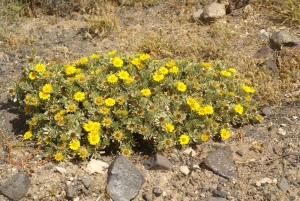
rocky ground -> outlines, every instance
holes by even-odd
[[[162,3],[152,6],[122,7],[118,12],[120,18],[118,31],[101,37],[89,33],[87,19],[88,15],[75,13],[66,17],[51,16],[43,15],[36,18],[22,18],[17,21],[3,22],[10,36],[9,41],[0,41],[0,125],[1,129],[0,140],[2,145],[0,155],[0,200],[19,200],[23,201],[36,200],[70,200],[91,201],[112,200],[112,189],[119,185],[108,184],[114,178],[107,179],[110,171],[106,169],[117,156],[111,155],[95,156],[97,170],[91,170],[89,161],[68,161],[57,163],[49,161],[40,166],[42,152],[37,151],[32,157],[26,157],[35,150],[34,142],[21,142],[22,135],[28,129],[25,124],[26,116],[18,112],[18,105],[5,99],[9,85],[17,80],[23,67],[32,54],[32,48],[37,48],[37,55],[49,61],[54,60],[58,62],[70,61],[94,53],[106,53],[111,50],[130,51],[138,49],[147,38],[140,37],[150,32],[158,32],[167,37],[174,34],[183,40],[177,44],[191,46],[189,37],[208,37],[214,40],[231,40],[232,52],[229,59],[240,68],[241,72],[245,72],[242,67],[244,62],[241,51],[251,58],[263,46],[269,47],[269,39],[273,33],[280,30],[283,24],[274,24],[268,20],[252,5],[251,12],[240,8],[210,24],[205,25],[198,22],[199,10],[202,4]],[[125,193],[118,192],[119,196],[124,198],[132,193],[137,195],[133,200],[157,201],[162,200],[186,201],[195,200],[223,201],[228,200],[279,200],[300,200],[300,172],[299,168],[300,154],[299,132],[300,120],[300,110],[298,102],[292,102],[282,105],[277,104],[264,105],[259,109],[265,118],[260,124],[243,126],[239,128],[232,128],[232,138],[224,142],[210,141],[201,145],[181,148],[177,147],[149,156],[138,152],[128,160],[120,158],[114,163],[115,171],[124,171]],[[300,34],[299,27],[283,27],[297,38]],[[219,38],[221,33],[234,34],[235,38]],[[272,61],[266,64],[271,73],[276,73]],[[160,51],[163,56],[174,56],[174,52]],[[11,156],[10,163],[3,158],[8,152]],[[218,46],[217,55],[223,55],[223,48]],[[142,186],[134,185],[141,181]],[[299,51],[298,45],[293,51]],[[224,29],[217,29],[225,24]],[[268,60],[272,57],[262,56]],[[295,90],[299,85],[295,83]],[[281,91],[281,95],[288,95]],[[135,169],[140,170],[140,174]]]

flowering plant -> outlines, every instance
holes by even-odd
[[[27,122],[30,128],[24,135],[24,140],[33,139],[46,148],[48,154],[52,155],[57,161],[61,161],[67,156],[78,157],[85,159],[93,153],[115,144],[124,155],[130,155],[136,143],[135,135],[142,135],[144,140],[150,140],[159,150],[179,144],[184,145],[192,142],[201,143],[216,135],[225,140],[230,137],[230,124],[239,124],[262,121],[262,117],[257,112],[256,108],[258,104],[251,96],[256,91],[247,80],[241,79],[234,68],[227,68],[226,63],[222,62],[209,63],[205,62],[195,63],[184,60],[152,60],[149,54],[117,54],[116,50],[105,55],[94,54],[89,57],[84,57],[77,61],[63,65],[53,63],[45,64],[36,60],[26,66],[19,81],[11,88],[8,95],[10,99],[19,101],[24,112],[32,117]]]

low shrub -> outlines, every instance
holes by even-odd
[[[16,82],[10,90],[8,96],[11,100],[19,101],[22,110],[32,118],[27,121],[29,129],[23,136],[24,140],[35,140],[45,148],[47,155],[53,156],[58,162],[69,156],[85,159],[95,152],[102,151],[109,147],[117,147],[121,153],[127,156],[133,153],[132,149],[138,142],[135,136],[140,134],[143,140],[147,140],[160,150],[179,144],[202,143],[215,136],[224,140],[230,138],[230,126],[259,122],[263,119],[257,112],[258,102],[251,98],[255,90],[249,81],[241,79],[234,68],[228,68],[225,62],[217,61],[213,63],[203,62],[197,63],[184,60],[172,60],[168,59],[152,60],[149,54],[139,54],[133,53],[119,54],[114,50],[105,55],[94,54],[88,57],[84,57],[72,63],[62,64],[50,63],[46,64],[36,59],[26,65],[18,82]]]

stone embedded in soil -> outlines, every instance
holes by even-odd
[[[272,114],[272,110],[271,107],[264,107],[262,110],[263,115],[268,116]]]
[[[109,166],[108,164],[100,160],[91,159],[91,160],[88,164],[86,169],[89,174],[98,173],[103,174],[105,171]]]
[[[163,190],[162,189],[158,187],[154,187],[153,190],[153,194],[157,197],[163,194]]]
[[[213,190],[212,192],[213,196],[217,197],[226,198],[227,194],[228,193],[218,190]]]
[[[184,154],[191,155],[192,157],[196,156],[196,152],[190,147],[183,151]]]
[[[233,162],[233,158],[232,153],[230,147],[220,147],[213,151],[209,153],[209,154],[204,160],[205,165],[209,168],[215,173],[226,178],[236,178],[236,175],[235,166]]]
[[[280,179],[282,180],[277,184],[278,188],[279,188],[283,191],[285,192],[289,190],[290,188],[290,186],[288,180],[286,178],[282,178],[284,179]]]
[[[190,172],[189,168],[187,167],[189,166],[180,166],[180,172],[184,174],[184,175],[188,175]]]
[[[151,193],[144,193],[142,196],[142,198],[146,201],[152,201],[152,197]]]
[[[252,131],[248,131],[247,134],[246,132],[244,136],[246,137],[259,138],[265,138],[265,135],[262,133],[256,130],[250,130]]]
[[[212,22],[217,20],[221,18],[226,14],[225,6],[226,5],[213,2],[214,3],[209,4],[203,8],[203,11],[200,17],[203,20],[207,22]]]
[[[0,193],[4,195],[10,199],[11,200],[16,201],[14,200],[19,200],[23,197],[24,197],[30,187],[31,181],[28,175],[28,174],[21,170],[16,174],[11,177],[4,183],[0,186]]]
[[[75,198],[76,197],[78,193],[77,192],[77,187],[74,185],[70,185],[72,186],[68,186],[67,189],[66,196],[69,198]]]
[[[228,200],[224,198],[214,197],[208,197],[203,201],[228,201]]]
[[[144,177],[143,176],[140,172],[124,155],[119,155],[119,156],[115,158],[113,162],[110,165],[108,169],[108,182],[107,191],[111,198],[115,201],[128,201],[135,197],[138,193],[142,185],[145,181]]]
[[[81,180],[83,184],[86,188],[90,187],[93,182],[93,179],[87,174],[85,174],[81,179]]]
[[[172,170],[173,166],[173,164],[165,157],[158,154],[155,154],[155,155],[144,162],[144,166],[147,170],[154,169],[159,169]]]
[[[270,47],[275,50],[280,50],[281,48],[281,46],[294,46],[298,45],[299,41],[297,37],[284,30],[283,30],[276,32],[271,36],[270,41]]]

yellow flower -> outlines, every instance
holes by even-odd
[[[230,77],[231,76],[231,72],[225,71],[227,70],[222,70],[221,73],[223,76]]]
[[[87,123],[84,123],[83,127],[85,131],[89,132],[94,130],[94,122],[89,120]]]
[[[179,69],[177,66],[174,66],[169,69],[169,73],[173,73],[174,74],[178,73]]]
[[[90,132],[88,135],[88,140],[91,145],[97,145],[100,141],[100,137],[97,131],[92,131],[94,132]]]
[[[99,111],[101,114],[108,114],[110,111],[110,109],[106,107],[101,107]]]
[[[118,81],[118,77],[114,74],[111,74],[107,76],[107,81],[110,83],[116,83]]]
[[[50,94],[49,93],[39,92],[39,98],[43,100],[46,100],[50,98]]]
[[[98,96],[94,98],[94,103],[99,106],[100,105],[103,103],[103,98],[99,96]]]
[[[131,77],[129,77],[129,78],[125,80],[126,85],[127,84],[130,84],[135,80]]]
[[[90,58],[95,59],[99,58],[101,56],[99,54],[95,54],[95,53],[91,55]]]
[[[200,62],[199,65],[203,67],[210,68],[212,67],[212,64],[208,62]]]
[[[260,122],[262,122],[263,118],[261,115],[257,115],[256,120]]]
[[[76,68],[74,66],[68,65],[65,71],[67,75],[70,75],[75,73],[76,72]]]
[[[184,134],[182,134],[179,139],[179,143],[182,145],[185,145],[189,143],[190,139],[188,135]]]
[[[50,93],[52,90],[52,85],[50,84],[46,84],[42,87],[42,91],[45,93]]]
[[[127,157],[130,156],[131,152],[131,150],[126,148],[122,149],[122,154]]]
[[[234,109],[237,113],[241,115],[242,113],[243,115],[243,106],[239,104],[237,104]]]
[[[178,82],[176,83],[177,89],[177,90],[181,92],[185,92],[187,88],[187,86],[182,82]]]
[[[251,101],[251,96],[248,95],[244,97],[246,101],[249,101],[247,102]]]
[[[220,132],[221,137],[222,139],[226,139],[230,138],[230,131],[224,128],[222,128]]]
[[[122,70],[118,72],[118,77],[123,80],[126,80],[130,77],[128,72],[123,70]]]
[[[36,64],[34,69],[36,70],[34,71],[40,72],[44,72],[46,68],[47,67],[43,64],[38,63],[40,64]]]
[[[33,80],[36,79],[36,72],[32,71],[31,71],[28,76],[29,78],[29,79]]]
[[[74,140],[72,140],[69,144],[70,149],[75,150],[77,150],[80,146],[80,141],[76,139]]]
[[[197,111],[198,115],[202,116],[205,115],[205,111],[203,107],[200,107]]]
[[[139,57],[140,59],[144,61],[145,60],[149,59],[150,57],[150,55],[148,54],[141,54]]]
[[[236,69],[232,68],[229,68],[228,71],[230,71],[232,73],[236,73]]]
[[[196,102],[192,102],[194,103],[189,105],[191,110],[194,111],[195,111],[199,110],[200,106],[200,104],[199,103],[195,101]]]
[[[123,132],[119,130],[117,132],[116,130],[113,134],[114,138],[119,141],[121,140],[123,136]]]
[[[189,106],[190,106],[196,102],[196,100],[190,97],[185,99],[187,100],[186,101]]]
[[[214,112],[214,108],[210,105],[208,105],[203,108],[205,112],[205,114],[213,114]]]
[[[112,63],[114,66],[119,68],[123,66],[123,60],[122,59],[118,57],[114,57],[112,60]]]
[[[32,136],[32,132],[30,131],[28,131],[24,134],[23,139],[26,140],[27,140],[31,138]]]
[[[79,102],[84,100],[85,98],[85,94],[82,92],[76,92],[74,95],[74,99]]]
[[[84,57],[80,59],[79,62],[80,64],[84,64],[88,62],[88,58],[86,57]]]
[[[108,98],[106,99],[105,100],[105,104],[110,107],[115,105],[116,101],[112,98]]]
[[[62,160],[64,159],[62,158],[64,158],[62,153],[61,152],[57,152],[54,156],[55,160],[59,162]]]
[[[112,121],[112,119],[110,118],[103,118],[102,123],[103,126],[108,127],[111,125]]]
[[[251,87],[244,85],[241,86],[241,87],[245,92],[250,93],[254,93],[255,91],[255,89]]]
[[[136,66],[140,66],[141,63],[142,65],[142,63],[140,58],[135,58],[130,62]]]
[[[163,75],[169,74],[168,73],[168,69],[165,67],[163,66],[159,68],[158,71]]]
[[[109,52],[108,55],[112,55],[116,54],[117,51],[115,50],[113,50]]]
[[[66,108],[68,112],[72,112],[72,113],[76,111],[77,107],[75,104],[71,104]]]
[[[172,60],[170,61],[166,64],[167,67],[171,67],[175,66],[176,63]]]
[[[166,123],[165,126],[165,130],[168,132],[173,132],[174,130],[174,125],[171,123]]]
[[[160,72],[155,72],[153,75],[153,80],[157,82],[159,82],[163,80],[164,79],[164,75],[159,73]]]
[[[151,90],[147,88],[145,88],[141,90],[142,95],[147,97],[151,95]]]
[[[202,140],[200,141],[206,142],[209,138],[209,136],[208,135],[204,133],[205,134],[202,134],[200,138]]]
[[[87,149],[83,147],[80,147],[78,151],[78,154],[80,158],[85,159],[87,157],[88,153]]]

